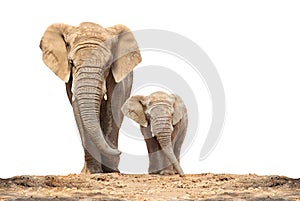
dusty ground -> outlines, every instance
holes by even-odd
[[[216,174],[209,174],[187,175],[183,178],[177,176],[131,175],[112,173],[110,174],[82,175],[52,176],[19,176],[7,179],[0,179],[0,200],[300,200],[300,179],[293,179],[285,177],[275,176],[260,176],[252,174],[246,175]]]

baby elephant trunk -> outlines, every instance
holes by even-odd
[[[151,126],[152,131],[156,137],[159,143],[162,148],[163,153],[164,153],[177,172],[178,172],[180,176],[184,176],[184,174],[182,168],[181,168],[177,159],[174,153],[172,144],[171,139],[171,135],[173,131],[173,127],[171,123],[171,119],[165,118],[160,118],[153,121],[152,122],[152,128]]]

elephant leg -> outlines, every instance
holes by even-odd
[[[113,120],[112,115],[110,98],[107,94],[107,101],[103,101],[101,107],[101,112],[100,122],[103,133],[107,142],[111,147],[116,148],[118,147],[118,136],[119,128],[118,128]],[[118,167],[120,156],[107,156],[103,154],[101,154],[101,158],[102,158],[101,164],[103,171],[107,173],[112,172],[119,172]]]
[[[174,126],[174,128],[172,136],[172,141],[174,153],[177,159],[178,163],[180,163],[180,153],[182,145],[186,135],[186,130],[187,130],[184,123],[185,120],[183,118],[178,124]],[[174,171],[177,173],[179,173],[176,170]]]
[[[103,172],[102,167],[100,162],[93,157],[89,150],[84,147],[84,151],[85,157],[84,167],[82,168],[81,173],[86,174],[101,173]]]
[[[148,170],[149,174],[155,174],[170,175],[174,174],[173,167],[163,153],[160,145],[156,138],[157,137],[152,137],[152,133],[149,125],[147,128],[143,127],[140,127],[145,140],[148,152],[149,162],[149,166]]]
[[[104,100],[101,106],[100,117],[100,121],[101,127],[108,143],[111,147],[118,148],[118,142],[119,130],[124,116],[121,110],[121,108],[125,101],[129,98],[131,90],[133,77],[133,73],[131,73],[119,83],[116,83],[113,77],[111,71],[107,78],[106,83],[107,93],[106,95],[108,100]],[[101,160],[103,172],[119,172],[118,167],[120,159],[120,156],[111,156],[101,155],[102,161]]]
[[[174,153],[179,163],[180,159],[180,153],[183,142],[185,137],[183,133],[181,133],[178,137],[178,138],[174,144]]]

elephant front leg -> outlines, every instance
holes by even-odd
[[[118,140],[119,128],[116,124],[113,119],[112,112],[110,109],[111,107],[111,103],[109,102],[110,98],[108,96],[108,100],[104,102],[101,106],[101,115],[100,119],[101,127],[106,138],[107,142],[111,147],[116,148],[118,147]],[[103,172],[108,173],[115,172],[119,172],[118,167],[119,162],[120,160],[120,156],[109,156],[102,154],[101,155],[101,165]]]
[[[93,142],[92,140],[88,139],[88,138],[85,134],[85,138],[84,136],[81,136],[83,148],[84,148],[84,156],[85,160],[84,162],[84,166],[81,171],[81,173],[90,174],[99,173],[103,173],[102,164],[101,166],[102,159],[100,154],[96,146]]]
[[[186,135],[187,127],[187,119],[185,118],[183,118],[178,124],[174,126],[174,128],[172,136],[172,141],[174,153],[178,162],[179,164],[180,162],[180,154],[182,146],[183,143]],[[175,169],[175,173],[179,173],[176,171]]]
[[[146,144],[148,152],[149,162],[149,166],[148,170],[149,174],[171,175],[175,174],[175,173],[173,169],[173,165],[171,165],[169,161],[165,156],[156,138],[152,137],[152,133],[150,129],[150,126],[146,127],[148,128],[141,127],[141,131],[144,137]]]
[[[85,160],[83,170],[82,168],[81,173],[86,174],[102,173],[103,172],[102,168],[101,163],[92,156],[86,148],[84,148]]]
[[[114,79],[111,71],[110,71],[106,81],[106,85],[107,91],[106,97],[101,106],[100,117],[100,123],[101,127],[109,145],[117,149],[118,145],[119,129],[120,129],[124,116],[121,110],[121,108],[127,99],[129,98],[132,86],[133,76],[132,72],[127,75],[120,83],[116,83]],[[104,172],[119,172],[118,167],[120,159],[120,156],[108,156],[101,154],[102,162],[102,168]]]

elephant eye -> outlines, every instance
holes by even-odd
[[[69,66],[72,68],[75,67],[72,59],[69,59],[68,62],[69,62]]]
[[[173,115],[174,112],[174,107],[169,107],[170,110]]]
[[[146,108],[145,113],[148,117],[150,114],[150,113],[149,109],[147,109]]]
[[[145,112],[145,116],[146,114],[147,119],[150,119],[151,115],[150,113],[150,109],[146,109]]]

